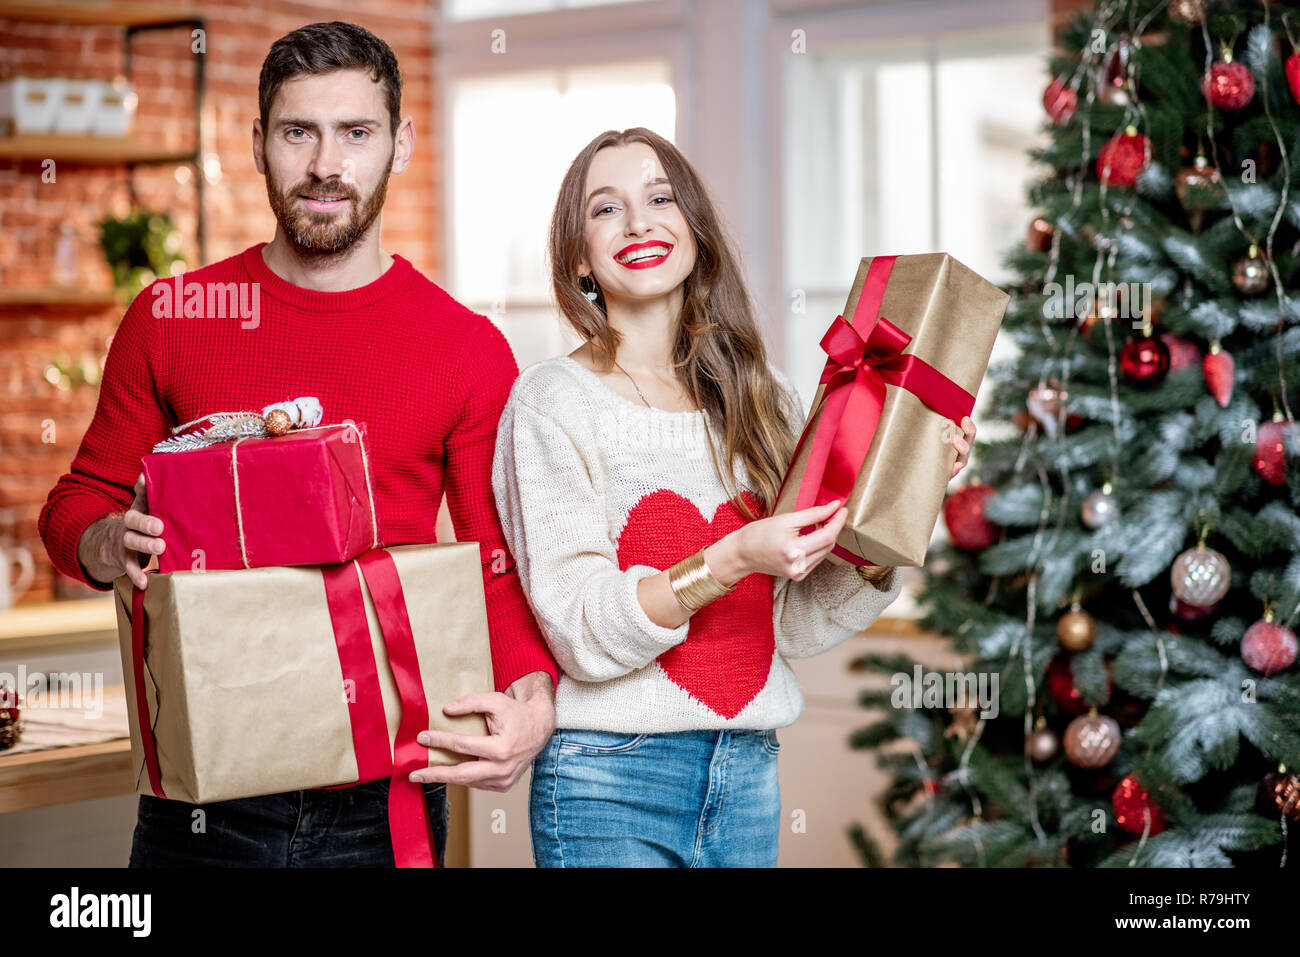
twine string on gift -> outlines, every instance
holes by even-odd
[[[290,402],[274,403],[260,411],[242,411],[210,413],[172,428],[172,437],[156,444],[153,451],[157,453],[186,451],[234,440],[231,446],[231,457],[237,530],[242,563],[245,568],[251,567],[247,552],[237,458],[237,446],[246,439],[271,437],[266,418],[272,409],[282,409],[289,417],[290,427],[295,434],[343,428],[354,434],[361,453],[372,536],[370,548],[380,548],[376,508],[367,449],[357,426],[350,421],[328,425],[318,425],[322,411],[319,401],[312,397],[303,397]],[[211,426],[203,431],[190,433],[186,431],[203,422],[212,422]]]
[[[365,478],[367,498],[372,534],[371,548],[380,548],[376,510],[367,451],[357,426],[349,421],[332,425],[295,429],[295,434],[342,428],[347,429],[354,433],[361,453],[363,473]],[[240,493],[239,472],[237,461],[237,446],[246,439],[260,437],[255,435],[246,435],[238,438],[231,444],[231,464],[237,528],[241,557],[245,568],[251,567],[248,558],[246,541],[242,517],[243,511]]]

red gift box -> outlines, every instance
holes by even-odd
[[[274,437],[244,437],[184,451],[150,453],[142,457],[149,513],[163,521],[164,551],[158,557],[159,572],[345,563],[366,550],[381,546],[364,432],[351,422],[298,430]]]

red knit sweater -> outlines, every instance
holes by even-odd
[[[546,671],[557,681],[556,665],[528,607],[494,507],[491,473],[498,420],[519,369],[507,341],[491,321],[461,305],[399,255],[381,277],[365,286],[342,292],[319,292],[292,285],[265,266],[261,243],[225,260],[183,275],[183,283],[240,283],[249,306],[257,283],[257,312],[250,318],[155,318],[153,288],[146,289],[131,304],[111,342],[94,417],[67,474],[52,489],[40,516],[38,528],[54,566],[65,574],[104,590],[104,584],[89,580],[76,555],[79,538],[93,521],[130,507],[142,457],[176,425],[218,411],[258,409],[270,403],[312,394],[320,399],[327,423],[349,419],[364,425],[371,454],[380,533],[386,545],[436,542],[436,518],[444,490],[458,541],[479,541],[497,691],[532,671]]]

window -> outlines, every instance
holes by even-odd
[[[784,333],[786,364],[807,404],[826,360],[818,344],[831,319],[841,311],[861,256],[945,251],[993,282],[1010,279],[1001,262],[1008,245],[1022,238],[1030,218],[1024,191],[1032,174],[1028,151],[1041,142],[1043,67],[1047,38],[1045,25],[891,39],[792,57],[786,79],[783,215],[785,273],[788,291],[803,291],[805,312],[790,310]]]
[[[453,88],[452,175],[457,186],[450,198],[454,246],[452,287],[460,301],[492,317],[511,341],[521,365],[574,348],[564,346],[562,324],[551,303],[550,273],[546,253],[549,224],[563,175],[578,152],[601,131],[642,125],[672,141],[674,137],[676,103],[664,61],[634,61],[615,65],[560,69],[461,79]]]
[[[444,15],[450,20],[471,20],[492,17],[511,16],[563,9],[588,7],[633,2],[635,0],[444,0]]]

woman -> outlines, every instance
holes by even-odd
[[[823,563],[848,517],[840,502],[767,518],[802,425],[802,404],[788,380],[769,363],[738,266],[698,175],[674,146],[646,128],[598,135],[575,159],[564,178],[551,225],[549,248],[554,292],[565,318],[584,340],[582,348],[524,369],[514,385],[500,421],[493,470],[494,491],[505,534],[534,613],[564,673],[556,691],[556,733],[534,761],[529,810],[537,866],[775,866],[780,825],[776,729],[792,724],[802,711],[802,696],[786,660],[824,652],[869,625],[900,592],[895,569]],[[954,476],[967,460],[975,429],[967,418],[957,448]]]

